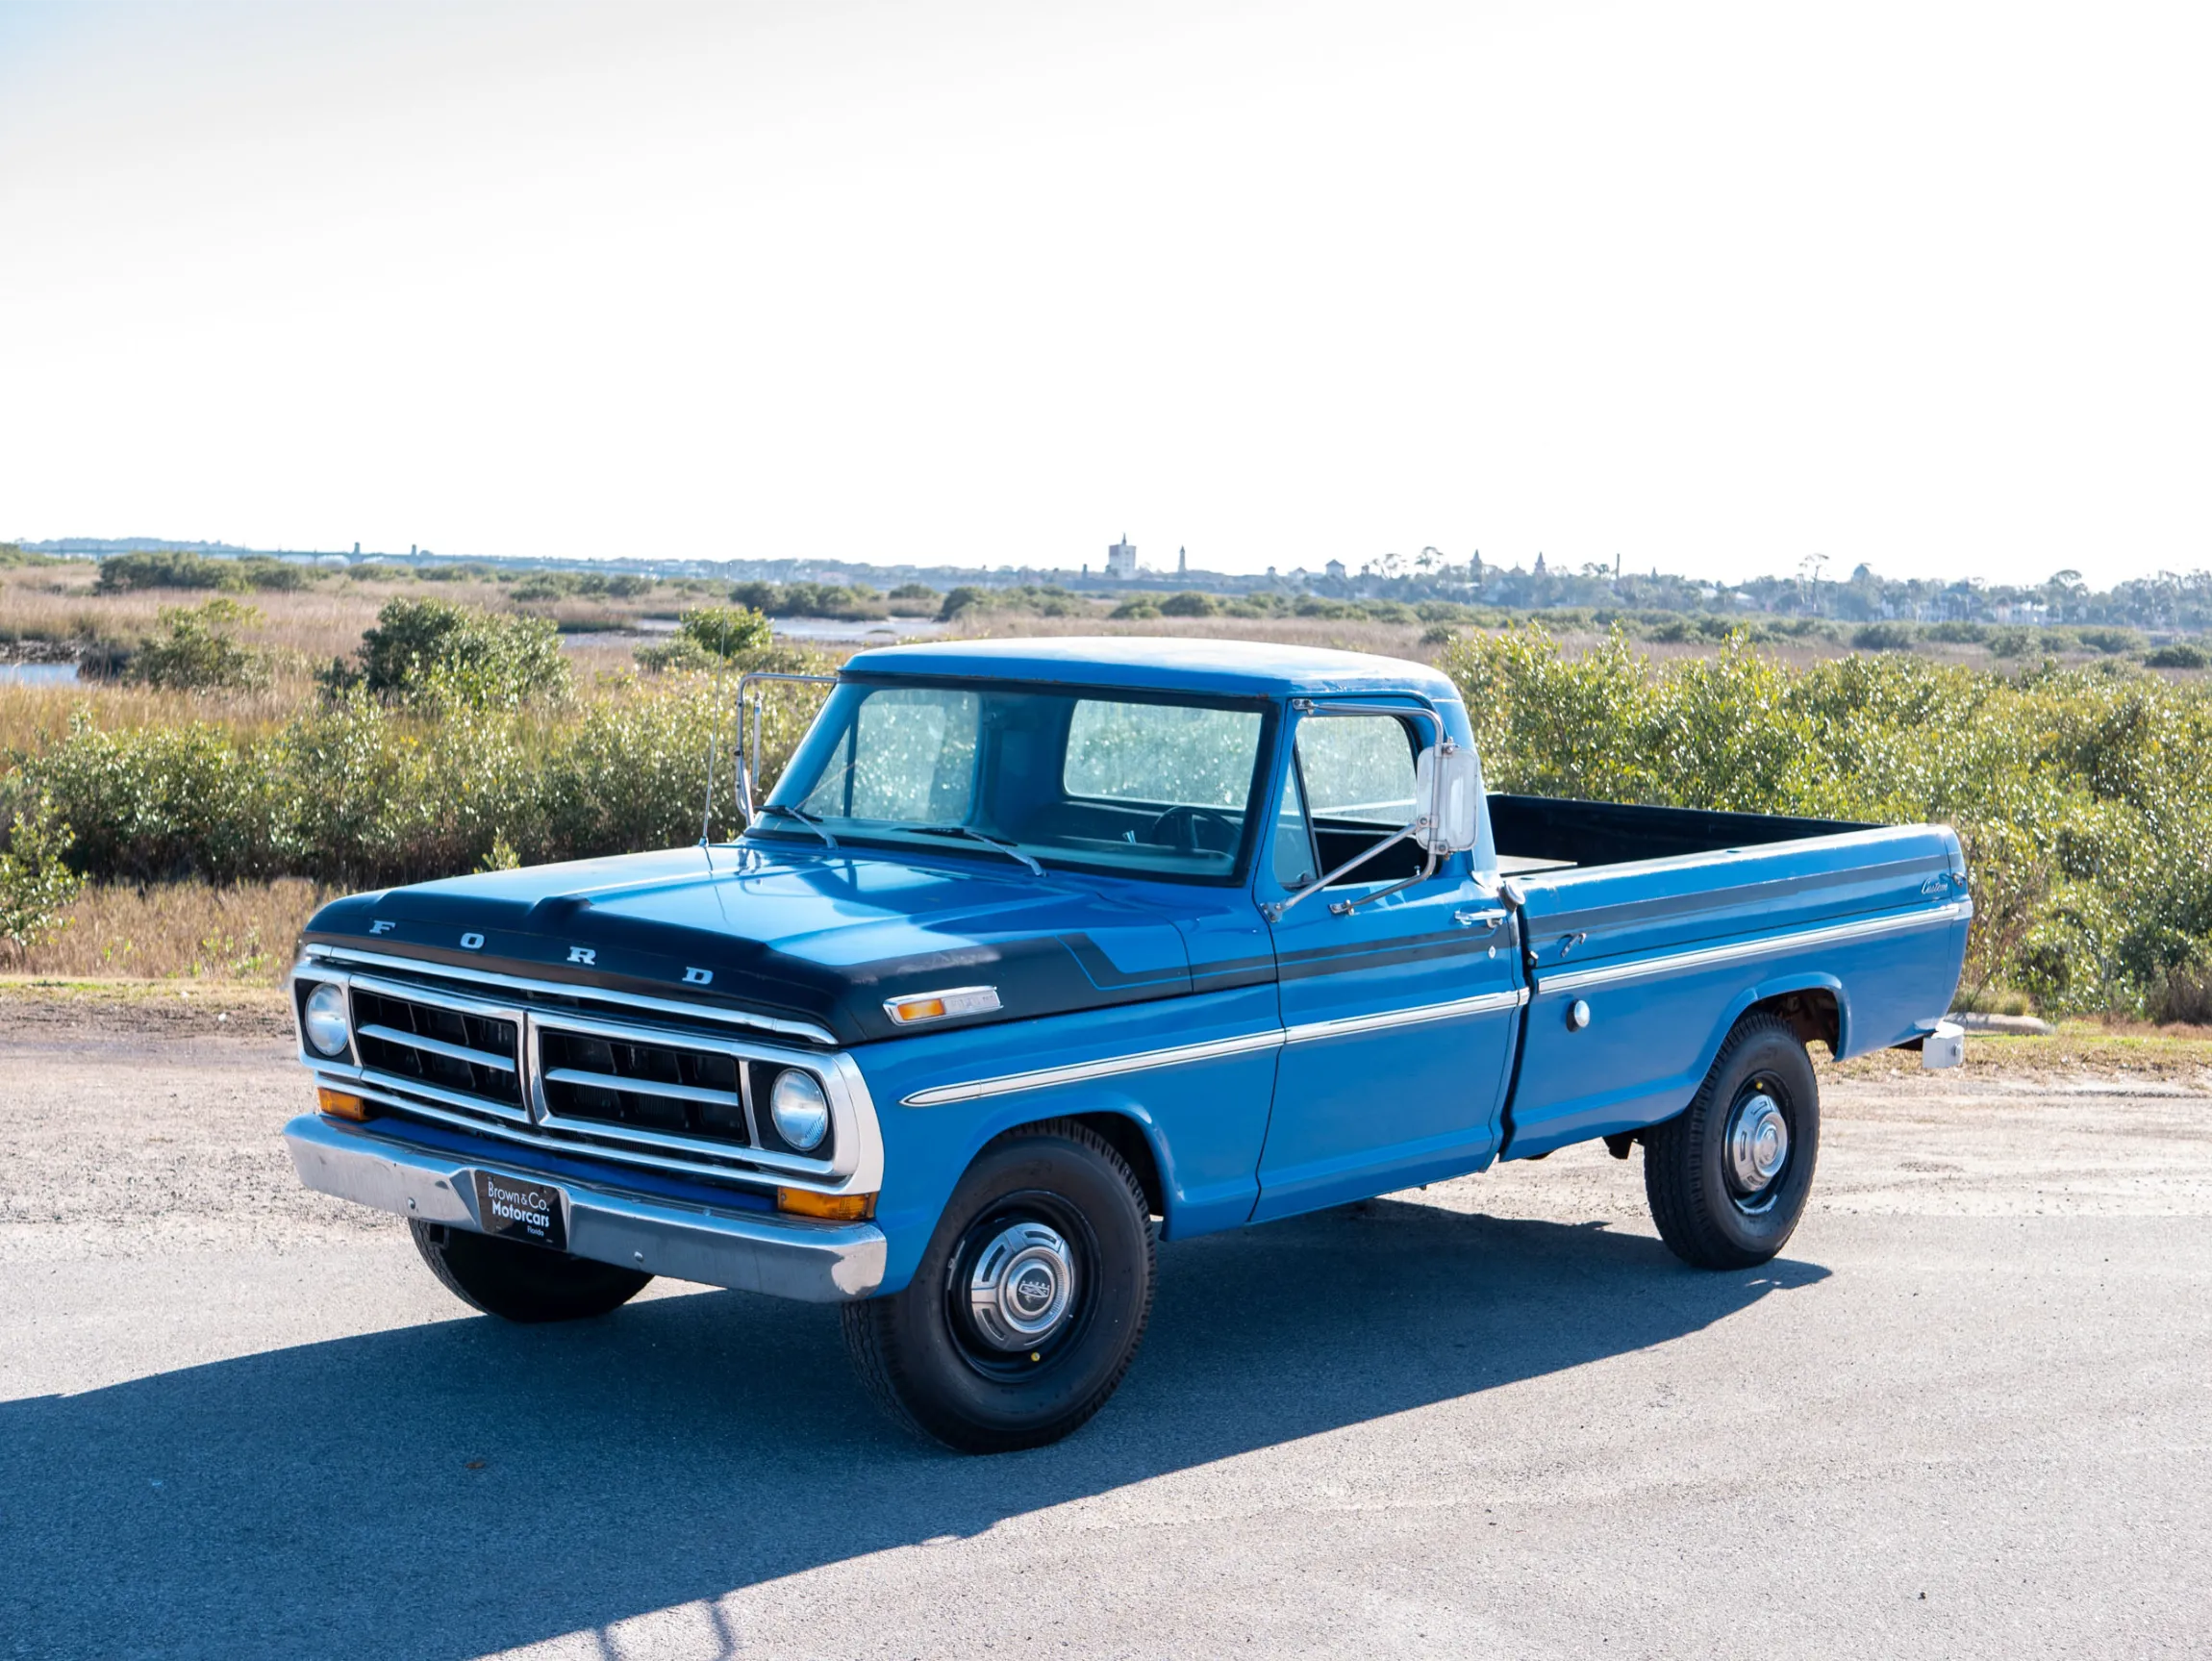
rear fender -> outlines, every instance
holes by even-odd
[[[1735,1025],[1750,1011],[1762,1005],[1778,1005],[1797,994],[1823,993],[1833,999],[1836,1011],[1835,1054],[1846,1054],[1850,1016],[1848,998],[1842,982],[1833,975],[1817,972],[1797,972],[1773,977],[1745,990],[1728,1005],[1700,1054],[1697,1076],[1701,1084]],[[1686,1099],[1675,1112],[1688,1108]]]

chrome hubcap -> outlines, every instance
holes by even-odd
[[[1789,1147],[1789,1131],[1786,1120],[1774,1098],[1763,1093],[1752,1095],[1739,1107],[1728,1140],[1728,1157],[1736,1183],[1744,1193],[1754,1194],[1771,1184],[1786,1163]]]
[[[1075,1291],[1074,1258],[1062,1235],[1041,1222],[1024,1221],[1002,1230],[977,1254],[968,1286],[968,1308],[978,1332],[994,1346],[1009,1351],[1030,1348],[1049,1336],[1068,1316]]]

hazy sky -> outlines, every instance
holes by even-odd
[[[155,535],[288,546],[1078,565],[1125,530],[1147,561],[1245,570],[1419,550],[1747,576],[1825,552],[1833,566],[2034,581],[2072,566],[2095,581],[2212,565],[2212,7],[2008,4],[1789,5],[1041,3],[725,5],[0,4],[0,536]]]

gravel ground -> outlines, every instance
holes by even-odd
[[[270,1011],[0,1007],[0,1652],[33,1656],[645,1656],[2063,1654],[2212,1654],[2212,1097],[2191,1085],[2105,1079],[1831,1077],[1815,1204],[1784,1259],[1746,1274],[1699,1274],[1677,1266],[1650,1234],[1637,1167],[1586,1148],[1358,1208],[1162,1249],[1163,1286],[1144,1355],[1102,1418],[1058,1448],[968,1461],[907,1444],[876,1422],[844,1372],[832,1312],[663,1283],[604,1322],[520,1329],[472,1316],[431,1282],[397,1222],[299,1191],[274,1133],[306,1095]]]

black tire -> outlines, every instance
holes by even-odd
[[[1805,1046],[1788,1022],[1762,1011],[1747,1016],[1732,1029],[1688,1110],[1645,1133],[1644,1176],[1650,1211],[1663,1241],[1685,1264],[1722,1271],[1755,1266],[1772,1258],[1787,1244],[1803,1211],[1817,1164],[1819,1131],[1818,1085]],[[1730,1138],[1739,1125],[1751,1126],[1764,1114],[1760,1098],[1772,1103],[1788,1134],[1779,1168],[1760,1181],[1731,1154]]]
[[[1154,1288],[1155,1245],[1143,1188],[1127,1164],[1099,1135],[1073,1121],[1054,1121],[1011,1131],[984,1148],[957,1185],[910,1284],[899,1293],[842,1307],[846,1346],[865,1388],[895,1423],[962,1452],[988,1453],[1038,1447],[1061,1439],[1087,1422],[1110,1397],[1133,1360],[1148,1319]],[[1021,1276],[1008,1271],[1001,1282],[1018,1297],[1049,1288],[1037,1318],[1049,1316],[1052,1297],[1066,1300],[1049,1331],[1007,1346],[1014,1330],[975,1313],[973,1289],[992,1278],[988,1266],[1021,1260],[993,1254],[1013,1233],[1029,1242],[1042,1224],[1065,1249],[1030,1245],[1038,1278],[1018,1290]]]
[[[608,1314],[640,1293],[653,1279],[649,1273],[608,1265],[516,1241],[411,1219],[410,1227],[417,1250],[440,1281],[459,1298],[480,1311],[514,1321],[535,1323],[589,1318]]]

